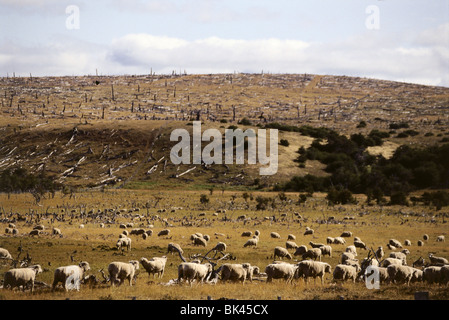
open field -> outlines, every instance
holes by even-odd
[[[296,235],[296,244],[309,246],[309,242],[326,243],[326,237],[336,237],[346,230],[353,232],[346,245],[332,245],[333,256],[322,258],[334,268],[339,262],[341,253],[359,236],[369,248],[383,247],[387,255],[393,250],[387,248],[388,239],[410,240],[408,266],[421,257],[428,261],[429,252],[449,259],[449,247],[446,242],[436,242],[437,236],[447,235],[448,206],[439,210],[415,202],[407,206],[367,205],[365,195],[355,195],[358,204],[329,206],[324,193],[315,192],[299,205],[300,193],[285,193],[286,199],[272,189],[295,176],[327,177],[326,165],[310,158],[301,165],[297,161],[299,148],[310,148],[315,138],[296,132],[279,130],[279,139],[287,140],[289,145],[279,145],[279,170],[274,176],[259,176],[259,165],[173,165],[170,160],[170,151],[174,143],[169,138],[172,130],[182,128],[192,131],[192,121],[201,120],[202,130],[217,129],[221,132],[232,126],[257,130],[270,123],[331,129],[348,137],[354,133],[366,135],[374,129],[391,133],[382,145],[366,148],[369,153],[390,158],[399,146],[440,146],[449,141],[449,88],[424,86],[373,79],[301,74],[250,74],[174,75],[0,78],[0,173],[22,167],[32,174],[47,174],[62,186],[62,190],[37,198],[29,193],[0,193],[0,247],[8,249],[17,262],[29,255],[32,263],[39,263],[45,271],[37,276],[37,281],[51,285],[55,268],[84,260],[90,263],[90,272],[100,281],[94,287],[83,285],[81,292],[49,289],[41,286],[33,293],[0,289],[0,299],[17,300],[40,299],[128,299],[175,300],[218,298],[258,300],[337,299],[413,299],[416,291],[428,291],[431,299],[449,299],[448,286],[419,282],[408,285],[382,283],[380,290],[368,290],[363,282],[333,282],[331,273],[326,275],[324,284],[295,280],[291,286],[280,279],[268,284],[264,276],[256,275],[254,282],[193,285],[165,285],[172,279],[176,279],[181,257],[166,253],[169,242],[180,243],[188,260],[197,254],[204,255],[220,241],[227,243],[227,252],[237,259],[219,261],[217,268],[224,263],[249,263],[260,268],[261,272],[274,260],[273,251],[276,246],[285,247],[288,234]],[[109,262],[137,260],[168,255],[166,270],[162,279],[149,279],[141,264],[136,284],[112,288],[102,282],[101,269],[106,270]],[[141,236],[131,235],[133,250],[121,252],[116,249],[116,242],[123,230],[118,226],[123,223],[133,223],[133,228],[153,229],[153,235],[144,240]],[[248,238],[241,236],[242,231],[262,232],[257,248],[243,247]],[[189,236],[197,232],[211,236],[206,248],[194,246]],[[256,210],[257,196],[273,199],[275,205],[263,210]],[[414,134],[401,136],[405,128],[391,129],[391,124],[405,123]],[[33,237],[28,234],[39,223],[46,227],[40,236]],[[11,266],[11,262],[1,261],[0,281]],[[5,232],[10,222],[20,231],[16,236]],[[50,234],[54,227],[62,230],[62,237]],[[360,262],[369,253],[365,250],[358,249]],[[425,233],[429,235],[423,246],[416,245]],[[303,235],[307,226],[314,229],[314,235]],[[169,236],[157,236],[158,232],[170,228]],[[281,234],[281,239],[270,238],[272,231]],[[200,203],[200,195],[206,195],[210,202]],[[417,190],[409,196],[420,196],[425,190]],[[294,256],[292,262],[301,260],[301,256]]]
[[[409,264],[421,257],[427,258],[429,251],[444,257],[449,257],[449,248],[445,242],[436,242],[436,236],[447,235],[448,211],[430,212],[426,207],[364,207],[357,205],[328,207],[321,194],[300,205],[295,204],[297,194],[287,194],[288,199],[284,204],[278,199],[278,206],[275,210],[255,211],[255,200],[244,201],[241,192],[214,192],[210,197],[210,203],[205,206],[199,202],[199,191],[152,191],[108,190],[104,192],[80,192],[70,199],[58,192],[53,199],[43,200],[40,207],[33,205],[33,197],[25,195],[1,195],[1,203],[9,218],[28,215],[33,210],[33,220],[15,222],[20,234],[13,236],[1,233],[0,247],[7,248],[15,258],[20,244],[23,248],[22,259],[27,252],[32,258],[32,263],[39,263],[45,271],[37,276],[37,280],[52,285],[54,268],[82,260],[90,263],[91,269],[88,273],[102,280],[100,269],[107,269],[108,264],[113,261],[139,260],[143,257],[168,256],[166,270],[162,279],[150,279],[141,265],[136,284],[132,288],[126,283],[120,287],[99,284],[91,289],[84,285],[80,292],[72,291],[67,293],[60,289],[54,292],[44,288],[37,289],[34,294],[1,290],[2,299],[121,299],[205,299],[209,296],[213,298],[270,300],[279,298],[286,299],[412,299],[415,291],[429,291],[431,299],[447,299],[447,287],[435,284],[414,283],[409,286],[397,284],[382,284],[380,290],[368,290],[363,282],[332,283],[332,275],[326,274],[324,286],[312,280],[307,286],[301,279],[288,286],[282,279],[267,284],[263,277],[244,284],[244,291],[241,284],[224,283],[197,285],[163,285],[177,278],[177,266],[183,261],[176,255],[167,254],[167,244],[174,241],[182,246],[185,258],[197,254],[203,255],[220,241],[228,245],[226,252],[237,258],[233,261],[220,261],[219,265],[226,262],[237,263],[247,262],[258,267],[263,271],[267,265],[273,261],[273,249],[277,246],[285,246],[287,234],[296,235],[295,243],[309,245],[309,241],[325,243],[328,236],[334,237],[349,229],[370,247],[383,246],[387,255],[390,251],[387,247],[388,239],[395,238],[402,242],[408,238],[412,243],[407,260]],[[134,223],[134,228],[148,228],[152,225],[153,235],[146,240],[132,234],[132,251],[122,253],[116,250],[115,243],[123,229],[119,229],[119,223]],[[242,231],[261,231],[258,248],[242,247],[248,238],[242,237]],[[339,263],[340,255],[348,245],[333,245],[332,257],[323,257],[322,261],[327,262],[333,267]],[[188,237],[197,232],[212,236],[206,248],[194,246]],[[98,225],[107,220],[106,216],[95,218],[93,212],[112,209],[108,219],[114,219],[103,228]],[[44,233],[36,237],[27,235],[38,222],[46,227]],[[62,230],[63,237],[50,235],[53,226]],[[425,233],[430,237],[421,248],[416,245]],[[158,237],[158,232],[166,228],[170,229],[170,235]],[[314,229],[314,235],[303,235],[306,227]],[[271,231],[279,232],[281,239],[270,238]],[[358,248],[360,261],[368,252]],[[3,263],[1,270],[2,274],[9,269],[9,264]],[[227,209],[225,214],[212,215],[219,209]],[[303,219],[296,219],[293,212],[299,212]],[[157,213],[161,209],[167,209],[166,213]],[[301,260],[300,256],[293,256],[294,260]],[[352,244],[352,238],[347,238],[348,244]],[[237,218],[243,215],[247,217],[243,220]],[[275,193],[263,194],[275,197]],[[275,220],[264,219],[275,216]],[[2,223],[3,230],[8,223]]]

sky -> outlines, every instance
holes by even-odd
[[[190,74],[246,72],[251,73],[304,73],[354,76],[449,87],[449,0],[259,0],[0,0],[0,75],[36,76],[107,75],[138,74],[184,72]]]

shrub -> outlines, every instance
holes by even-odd
[[[287,147],[289,146],[289,141],[285,139],[281,139],[280,141],[280,145]]]

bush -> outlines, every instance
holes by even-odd
[[[285,139],[281,139],[280,141],[280,145],[287,147],[289,146],[289,141]]]
[[[407,129],[409,128],[409,124],[405,122],[400,122],[402,123],[393,123],[389,125],[389,128],[394,130],[401,129]]]
[[[357,128],[365,128],[367,125],[365,121],[360,121],[360,122],[357,126]]]
[[[343,204],[341,205],[352,203],[356,203],[356,200],[348,189],[341,189],[331,188],[328,193],[327,197],[326,198],[332,205],[335,204]]]
[[[253,124],[252,123],[249,119],[245,118],[244,118],[238,122],[238,124],[245,125],[249,126]]]
[[[407,198],[407,194],[403,192],[395,192],[397,193],[393,193],[390,198],[390,205],[401,205],[408,206],[409,204]]]

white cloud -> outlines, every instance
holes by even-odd
[[[145,34],[129,34],[113,40],[109,45],[101,46],[72,39],[68,41],[55,42],[35,48],[15,45],[11,43],[0,44],[0,70],[27,75],[31,72],[36,75],[55,75],[94,74],[96,69],[105,74],[147,74],[151,68],[158,73],[169,73],[173,70],[185,70],[190,73],[258,72],[262,71],[276,73],[308,73],[359,76],[434,85],[449,86],[449,50],[445,36],[430,37],[434,34],[430,30],[419,35],[410,43],[406,45],[396,38],[385,39],[371,33],[347,39],[343,42],[327,43],[319,43],[271,38],[254,40],[228,39],[212,37],[190,41],[178,38]],[[437,30],[446,30],[445,26]]]

